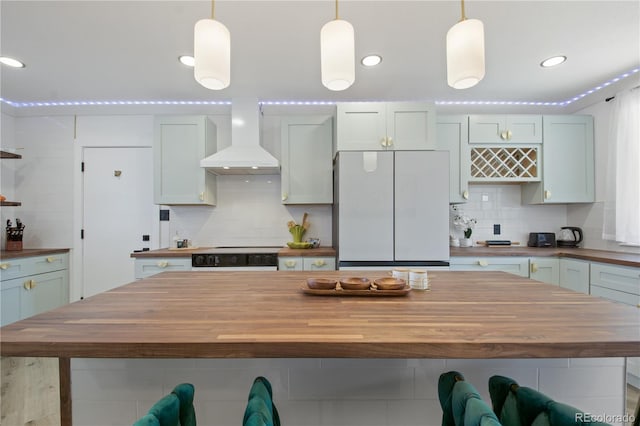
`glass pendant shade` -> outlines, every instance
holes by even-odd
[[[345,90],[353,84],[355,80],[355,51],[354,28],[348,21],[337,19],[326,23],[321,30],[321,74],[322,84],[330,90],[337,91]]]
[[[194,30],[194,76],[196,81],[206,88],[214,90],[220,90],[229,86],[230,82],[230,33],[226,26],[216,20],[210,19],[203,19],[196,22]]]
[[[447,79],[448,85],[456,89],[464,89],[472,87],[482,80],[485,75],[485,68],[484,27],[482,21],[475,19],[466,19],[459,22],[448,30],[446,38],[447,70]]]

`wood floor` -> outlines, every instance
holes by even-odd
[[[5,357],[1,359],[0,424],[10,426],[60,426],[60,419],[58,369],[58,360],[54,358],[17,358]],[[627,386],[626,411],[630,417],[635,414],[636,407],[640,400],[640,390],[631,386]],[[39,398],[34,400],[33,396],[38,394]],[[631,426],[630,422],[625,426]]]

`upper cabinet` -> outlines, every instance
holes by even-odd
[[[286,118],[281,121],[281,180],[282,204],[333,204],[333,118],[326,116],[303,116]]]
[[[205,116],[160,116],[155,118],[154,129],[154,203],[169,205],[215,205],[216,187],[216,176],[200,167],[200,160],[216,152],[217,137],[215,124]]]
[[[438,115],[437,120],[437,128],[438,150],[449,151],[450,169],[450,190],[449,203],[462,203],[467,201],[469,197],[468,182],[469,159],[468,150],[468,128],[466,115]]]
[[[595,198],[593,119],[593,117],[584,115],[544,115],[543,120],[544,136],[542,166],[542,181],[524,185],[522,189],[522,203],[536,204],[549,203],[571,203],[594,202]]]
[[[362,102],[338,103],[337,108],[337,151],[370,151],[393,150],[436,150],[436,114],[433,105],[429,103],[398,102],[394,103]]]
[[[538,115],[522,115],[515,114],[511,115],[469,115],[469,143],[490,144],[516,143],[533,144],[537,144],[542,143],[543,132],[542,131],[542,116]]]

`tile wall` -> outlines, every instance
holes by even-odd
[[[250,386],[256,376],[265,376],[273,386],[275,403],[278,408],[283,424],[301,426],[439,426],[442,412],[438,401],[437,386],[439,374],[452,370],[460,371],[477,389],[486,402],[490,402],[487,386],[488,378],[495,374],[511,377],[524,386],[530,386],[557,400],[570,404],[593,414],[622,415],[624,411],[624,358],[597,359],[440,360],[436,359],[265,359],[201,360],[197,359],[167,360],[132,359],[126,360],[72,359],[73,420],[76,426],[128,425],[146,413],[150,406],[179,383],[189,382],[195,385],[195,403],[198,425],[235,426],[241,423]]]

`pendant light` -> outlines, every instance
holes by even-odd
[[[485,74],[484,33],[484,27],[482,21],[475,19],[469,19],[465,18],[464,0],[461,0],[461,20],[449,29],[446,38],[447,70],[447,79],[448,85],[456,89],[464,89],[472,87],[482,80]]]
[[[354,29],[350,23],[344,20],[339,20],[338,9],[338,0],[335,1],[336,14],[336,19],[325,24],[321,30],[321,74],[322,84],[330,90],[337,91],[345,90],[353,84],[355,80],[355,52]]]
[[[215,6],[215,0],[212,0],[211,15],[211,19],[203,19],[196,22],[194,29],[194,76],[197,82],[209,89],[216,90],[220,90],[229,86],[230,82],[230,33],[226,26],[215,20],[214,10]]]

